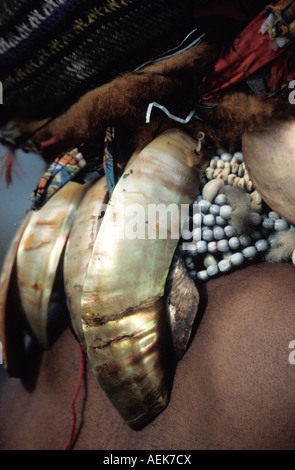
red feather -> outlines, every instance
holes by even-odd
[[[11,145],[6,143],[7,150],[4,155],[0,158],[1,161],[3,161],[2,167],[0,171],[0,179],[4,174],[5,176],[5,180],[7,189],[12,183],[12,178],[13,174],[19,174],[17,171],[19,164],[16,156],[14,147]]]

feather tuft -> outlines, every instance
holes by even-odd
[[[234,227],[238,234],[249,234],[253,228],[254,224],[252,214],[249,195],[241,189],[234,186],[229,185],[224,187],[224,192],[228,201],[233,210],[231,216],[231,223],[233,227]]]
[[[276,246],[271,248],[266,256],[266,261],[272,263],[286,261],[290,259],[293,251],[295,248],[295,229],[291,228],[291,229],[279,232],[275,235],[276,241]]]
[[[13,175],[16,174],[19,176],[18,167],[19,169],[19,164],[15,153],[15,149],[12,145],[6,144],[7,150],[4,154],[0,159],[0,161],[3,161],[2,166],[0,172],[0,178],[2,178],[5,174],[5,180],[7,189],[9,187],[10,187],[13,181]]]

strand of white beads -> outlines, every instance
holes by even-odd
[[[190,275],[196,281],[206,281],[213,277],[229,272],[252,262],[263,261],[268,251],[276,245],[276,233],[294,227],[263,203],[262,199],[255,189],[244,164],[242,152],[232,153],[218,150],[210,162],[201,181],[198,195],[193,204],[198,206],[199,211],[194,211],[195,215],[189,217],[190,228],[196,226],[197,221],[201,222],[201,229],[196,227],[195,231],[198,235],[197,240],[192,229],[192,238],[186,241],[184,249],[182,240],[179,247]],[[255,229],[248,234],[239,234],[231,223],[231,215],[233,210],[226,195],[223,191],[226,185],[236,186],[245,192],[249,194],[251,209],[251,219]]]

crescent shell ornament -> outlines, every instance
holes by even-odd
[[[191,204],[196,195],[203,168],[202,157],[195,152],[198,143],[184,132],[175,129],[165,132],[144,148],[129,165],[114,189],[96,239],[84,282],[82,297],[82,322],[88,356],[96,378],[114,405],[131,428],[139,429],[166,407],[169,395],[169,383],[167,361],[167,342],[164,292],[166,281],[179,238],[179,216],[182,204]],[[153,219],[149,210],[158,206],[175,209],[170,216],[170,226],[164,237],[159,236],[159,222]],[[137,236],[132,229],[141,225],[142,232]],[[171,236],[174,229],[178,231],[176,238]]]
[[[16,258],[18,249],[23,233],[29,222],[32,214],[30,212],[22,221],[17,230],[6,254],[2,267],[0,279],[0,339],[2,346],[3,362],[8,375],[12,377],[20,377],[20,365],[23,346],[23,332],[22,330],[23,314],[18,297],[16,278]]]
[[[50,310],[54,311],[55,303],[59,305],[60,297],[55,302],[54,295],[59,293],[59,289],[53,289],[58,281],[59,267],[62,260],[63,251],[79,204],[88,186],[70,181],[53,196],[39,211],[33,212],[21,238],[17,254],[17,277],[20,300],[26,321],[33,335],[44,349],[50,348],[49,322]]]
[[[179,129],[172,129],[164,132],[142,149],[134,152],[114,188],[110,198],[106,176],[82,184],[70,181],[52,196],[39,210],[30,212],[11,246],[1,279],[1,288],[4,294],[1,306],[1,336],[4,340],[4,355],[10,357],[6,352],[7,348],[5,320],[8,314],[7,295],[12,273],[15,272],[15,288],[19,298],[20,328],[27,332],[44,349],[50,348],[54,340],[53,333],[56,319],[67,313],[76,336],[88,357],[95,377],[119,413],[131,428],[139,430],[165,409],[169,400],[173,366],[183,355],[187,348],[199,301],[198,290],[190,278],[182,261],[177,257],[176,250],[182,231],[182,206],[189,207],[196,197],[198,186],[207,163],[198,141]]]

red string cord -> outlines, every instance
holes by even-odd
[[[57,137],[53,137],[45,141],[42,141],[40,145],[42,150],[46,149],[45,148],[55,144],[59,142],[59,139]]]
[[[74,393],[71,402],[72,420],[72,424],[69,438],[66,444],[63,449],[64,450],[70,450],[70,449],[72,445],[75,431],[76,423],[75,401],[76,401],[81,385],[84,373],[84,357],[83,350],[80,344],[81,343],[78,343],[80,359],[79,374],[78,381],[75,392]]]

